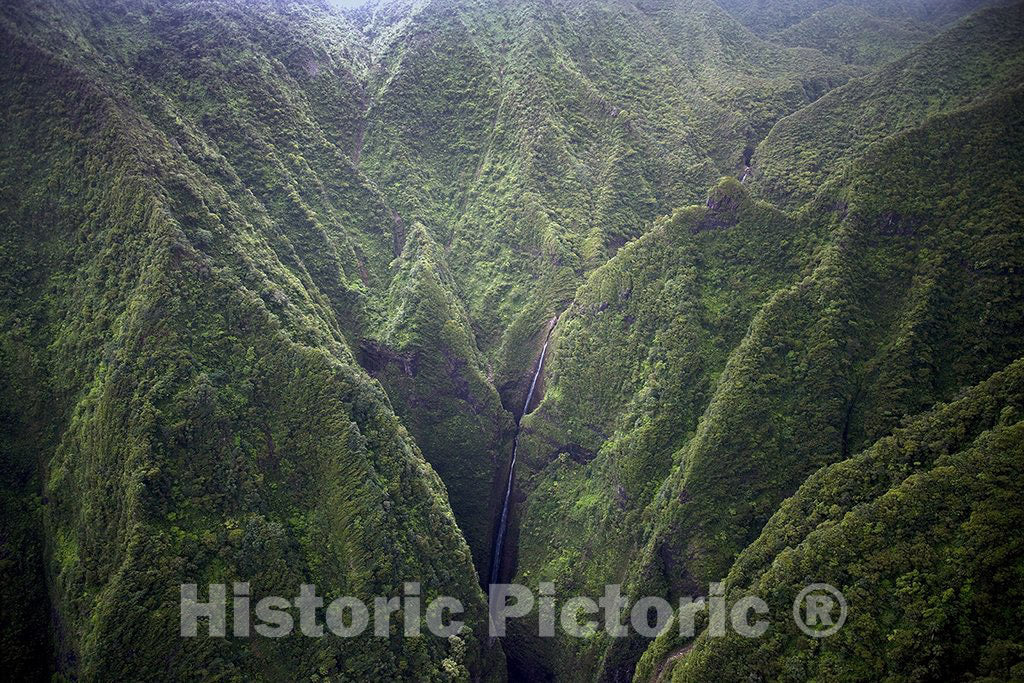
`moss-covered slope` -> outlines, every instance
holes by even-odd
[[[484,604],[470,556],[440,482],[392,410],[385,393],[357,364],[346,335],[359,331],[339,302],[345,283],[341,265],[360,248],[379,243],[373,220],[382,205],[363,183],[346,190],[369,201],[338,200],[333,187],[304,187],[326,212],[343,205],[356,232],[346,235],[344,221],[321,219],[289,188],[294,174],[310,179],[310,166],[281,149],[294,139],[267,141],[265,164],[251,176],[245,165],[261,152],[255,139],[222,155],[236,138],[263,125],[251,108],[231,131],[195,114],[120,65],[95,58],[96,44],[73,28],[34,23],[15,6],[0,23],[5,49],[0,65],[3,98],[2,189],[4,358],[4,404],[22,403],[4,422],[4,453],[34,475],[11,472],[11,495],[24,494],[25,517],[5,517],[5,556],[28,519],[41,519],[60,674],[89,679],[155,677],[393,677],[501,671],[484,637]],[[179,583],[220,583],[247,580],[254,595],[294,596],[300,583],[315,583],[322,595],[398,595],[405,580],[421,581],[429,593],[461,596],[474,632],[462,640],[295,637],[257,641],[177,638]],[[235,99],[206,91],[196,104],[217,110]],[[301,244],[315,239],[323,268],[307,263]],[[336,144],[327,138],[309,141],[308,148],[334,155]],[[4,564],[5,582],[26,582],[19,568]],[[306,110],[298,106],[275,110],[289,122]],[[296,136],[316,133],[309,121],[298,119]],[[41,496],[17,488],[33,475]],[[39,634],[26,632],[16,641],[25,649]],[[287,135],[268,123],[267,135]]]
[[[920,126],[930,118],[980,101],[1020,84],[1024,68],[1024,5],[1017,3],[1009,7],[986,10],[967,18],[948,31],[877,72],[851,82],[778,124],[759,147],[754,158],[756,191],[793,207],[809,200],[828,179],[842,172],[846,165],[860,157],[873,144],[897,132]],[[920,150],[921,157],[927,157],[929,150]]]
[[[1024,356],[1024,230],[1021,226],[1023,5],[981,11],[924,41],[981,1],[877,2],[694,0],[379,0],[344,15],[320,0],[13,0],[0,6],[0,588],[7,609],[0,639],[16,677],[114,678],[501,679],[505,647],[514,675],[574,681],[652,676],[927,678],[944,666],[961,673],[1013,677],[1020,645],[1004,612],[982,629],[975,618],[997,588],[1018,596],[1014,514],[996,514],[1017,490],[1005,481],[1020,457],[1018,358]],[[518,414],[550,320],[558,316],[534,411],[523,419],[509,545],[517,581],[554,580],[562,596],[623,582],[631,596],[698,594],[725,575],[734,594],[757,587],[778,599],[820,560],[833,580],[867,603],[894,585],[909,606],[859,612],[851,634],[811,652],[784,630],[761,642],[608,639],[531,638],[527,619],[501,645],[486,638],[480,577],[487,567]],[[327,595],[398,595],[407,580],[464,600],[471,631],[456,639],[178,639],[178,584],[249,581],[252,593],[291,595],[305,582]],[[978,574],[978,592],[949,590],[958,571]],[[899,558],[871,535],[892,528]],[[930,573],[924,564],[946,551],[956,560]]]
[[[766,600],[773,615],[769,632],[763,639],[747,639],[734,634],[718,639],[702,634],[693,642],[680,638],[670,628],[651,646],[637,670],[636,680],[697,681],[712,677],[800,680],[826,678],[832,680],[927,679],[943,677],[1013,680],[1022,672],[1020,635],[1014,624],[1023,589],[1019,571],[1024,555],[1020,539],[1019,468],[1024,457],[1021,416],[1024,405],[1024,363],[1018,361],[953,402],[921,416],[857,456],[817,472],[774,515],[758,539],[741,554],[726,580],[729,601],[754,593]],[[842,591],[848,605],[847,624],[832,637],[809,641],[792,623],[791,608],[795,596],[810,582],[826,582]]]
[[[727,573],[736,555],[751,542],[782,500],[817,468],[848,456],[890,432],[906,416],[917,414],[1005,366],[1022,353],[1019,196],[1020,90],[1014,90],[878,143],[830,183],[804,211],[788,218],[750,200],[733,180],[718,187],[705,207],[689,209],[621,253],[586,283],[557,333],[546,401],[525,424],[530,433],[522,453],[535,474],[526,485],[519,568],[523,580],[552,580],[589,589],[624,580],[635,595],[697,595]],[[613,643],[601,666],[609,677],[629,672],[643,645],[624,638]],[[562,654],[532,652],[523,665],[562,670]],[[583,643],[579,656],[590,667],[606,645],[599,636]],[[661,231],[685,245],[685,257],[674,254]]]
[[[774,122],[846,79],[846,70],[816,52],[784,49],[757,39],[711,2],[629,4],[614,2],[498,3],[468,0],[375,6],[357,13],[380,52],[371,69],[371,104],[360,167],[382,188],[406,223],[421,221],[446,251],[447,262],[464,298],[480,346],[494,362],[496,382],[507,407],[519,406],[545,323],[569,301],[582,277],[642,231],[649,220],[700,198],[721,174],[742,167],[745,149],[760,140]]]

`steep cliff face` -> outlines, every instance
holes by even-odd
[[[931,117],[967,106],[1018,86],[1024,62],[1019,46],[1024,42],[1024,10],[1020,4],[986,10],[963,20],[944,34],[872,74],[853,81],[778,124],[758,148],[753,160],[756,192],[792,208],[809,201],[828,180],[842,173],[846,165],[865,154],[870,146],[895,133],[917,127]]]
[[[507,408],[520,406],[543,324],[570,301],[583,276],[644,230],[646,222],[703,196],[710,183],[742,163],[743,150],[779,119],[846,79],[846,69],[814,52],[790,50],[760,41],[711,2],[629,4],[613,2],[500,3],[435,1],[408,5],[381,3],[354,15],[379,47],[370,78],[371,101],[361,169],[380,186],[407,223],[421,221],[445,249],[447,260]]]
[[[502,496],[503,473],[507,470],[514,425],[511,414],[504,410],[497,392],[487,377],[483,357],[476,347],[470,321],[459,299],[454,294],[455,284],[444,260],[444,252],[421,223],[411,226],[385,305],[390,314],[381,343],[363,351],[374,359],[364,364],[384,386],[395,408],[447,486],[452,507],[474,555],[474,563],[483,578],[489,568],[493,526]]]
[[[0,596],[10,608],[0,638],[15,676],[110,677],[504,679],[506,652],[513,676],[583,680],[676,675],[681,681],[713,676],[913,675],[939,665],[967,674],[1013,676],[1019,639],[1000,622],[966,637],[995,590],[1018,595],[1016,537],[984,543],[1014,527],[1007,473],[1020,463],[1016,359],[1024,355],[1021,97],[1022,5],[983,11],[943,29],[974,3],[778,3],[646,0],[379,0],[345,14],[318,0],[12,1],[0,8],[0,477]],[[528,585],[554,580],[562,597],[623,582],[628,594],[679,598],[726,576],[731,596],[761,588],[778,597],[827,559],[828,577],[856,592],[865,575],[854,560],[889,561],[867,529],[898,528],[902,552],[985,554],[934,574],[909,559],[879,568],[880,584],[858,595],[869,605],[889,583],[915,595],[907,611],[859,611],[857,628],[814,660],[787,631],[759,644],[707,639],[539,639],[529,618],[500,643],[487,638],[484,592],[516,434],[520,440],[503,572]],[[306,583],[326,597],[400,596],[408,580],[465,602],[468,630],[456,638],[178,639],[178,584],[249,582],[251,594],[292,596]],[[529,414],[515,427],[554,317],[558,316]],[[956,570],[977,573],[979,592],[948,595]],[[890,643],[861,662],[858,642],[868,638]]]
[[[1019,534],[1019,478],[1014,473],[1021,462],[1023,366],[1019,360],[949,403],[918,417],[857,456],[816,472],[773,516],[757,540],[739,555],[728,577],[732,601],[751,594],[767,598],[772,614],[785,616],[809,576],[839,588],[850,603],[845,627],[813,649],[793,646],[805,637],[784,619],[774,618],[771,634],[758,642],[740,637],[683,639],[670,628],[644,653],[635,680],[697,681],[709,676],[783,678],[787,676],[874,679],[903,675],[925,677],[967,674],[1007,681],[1020,676],[1019,644],[1010,605],[1019,603],[1022,587],[1010,568],[1024,560]]]
[[[131,66],[97,57],[106,33],[92,34],[70,13],[61,31],[14,6],[3,21],[3,229],[5,399],[4,450],[12,460],[4,499],[22,514],[5,518],[4,543],[34,543],[21,529],[38,519],[45,539],[45,569],[27,582],[26,567],[4,565],[13,585],[49,585],[58,673],[90,679],[151,675],[190,676],[440,676],[446,667],[483,675],[501,672],[500,651],[486,646],[484,603],[471,558],[440,483],[380,389],[357,364],[348,339],[361,329],[344,305],[387,267],[391,248],[385,204],[353,170],[332,136],[320,135],[313,111],[272,51],[250,55],[231,72],[251,103],[214,76],[176,80],[173,55],[163,60],[158,79],[145,79],[145,40],[127,41],[136,53]],[[261,641],[177,638],[179,583],[225,583],[247,580],[253,595],[294,596],[300,584],[313,583],[324,596],[400,595],[405,579],[466,600],[472,632],[462,641],[362,638],[355,641],[295,637]],[[217,14],[226,33],[219,38],[217,60],[183,59],[181,68],[224,68],[232,53],[252,50],[254,33]],[[209,32],[202,18],[159,7],[145,25],[162,28],[153,42],[182,40],[193,20]],[[38,619],[25,619],[13,656],[28,671]],[[20,556],[28,568],[40,565],[35,549]],[[24,612],[51,614],[44,600]]]
[[[528,422],[522,457],[533,472],[525,481],[519,579],[527,583],[551,580],[586,594],[601,594],[604,583],[625,582],[633,595],[703,595],[710,583],[726,576],[737,554],[750,544],[782,501],[819,467],[851,456],[892,431],[905,417],[918,414],[1006,366],[1021,355],[1021,230],[1015,207],[1019,202],[1020,84],[996,93],[967,109],[933,117],[901,133],[890,116],[890,133],[842,168],[801,211],[788,216],[749,198],[734,179],[719,185],[704,206],[680,211],[600,268],[580,290],[556,336],[546,400]],[[594,638],[555,645],[532,638],[521,631],[522,666],[563,677],[582,667],[612,679],[628,676],[645,644],[635,639]],[[979,37],[996,30],[1009,38],[988,47],[993,58],[1010,54],[1017,30],[1006,22],[1020,13],[991,12],[974,20]],[[806,145],[813,148],[815,131],[808,127]],[[828,126],[816,132],[827,140]]]

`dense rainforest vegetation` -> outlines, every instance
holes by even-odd
[[[5,668],[13,680],[552,680],[556,681],[1017,680],[1024,678],[1024,490],[1024,3],[976,0],[373,0],[352,9],[321,0],[5,0],[0,11],[0,632]],[[252,595],[293,596],[304,583],[330,598],[397,596],[417,581],[424,598],[458,596],[466,627],[451,638],[403,638],[401,610],[387,637],[180,638],[179,585],[247,582]],[[499,639],[488,637],[487,584],[491,575],[532,588],[553,581],[558,602],[620,583],[627,597],[700,598],[719,580],[729,601],[757,595],[771,606],[772,628],[762,637],[714,636],[705,615],[691,637],[670,624],[657,638],[592,632],[539,637],[537,609]],[[835,585],[850,602],[847,624],[832,638],[811,639],[786,619],[795,593],[812,582]]]

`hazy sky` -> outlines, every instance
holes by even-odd
[[[357,7],[365,3],[367,0],[328,0],[332,5],[342,8],[352,8]]]

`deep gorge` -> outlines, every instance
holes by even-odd
[[[22,680],[429,680],[433,681],[1018,680],[1024,663],[1015,610],[1024,598],[1020,464],[1024,455],[1024,155],[1024,3],[974,0],[521,0],[373,0],[355,7],[311,0],[9,0],[0,7],[0,581],[5,610],[0,639],[9,676]],[[325,601],[398,596],[458,596],[465,628],[450,637],[403,638],[404,607],[382,635],[305,637],[300,622],[283,638],[180,636],[181,586],[224,584],[232,598],[295,595],[311,584]],[[537,609],[491,639],[486,591],[492,583],[555,584],[557,605],[621,585],[624,616],[645,597],[677,605],[719,583],[729,603],[756,595],[779,618],[761,638],[719,637],[699,618],[694,634],[612,636],[601,619],[587,636],[539,636]],[[849,620],[829,638],[808,637],[790,618],[795,594],[821,582],[849,599]]]

